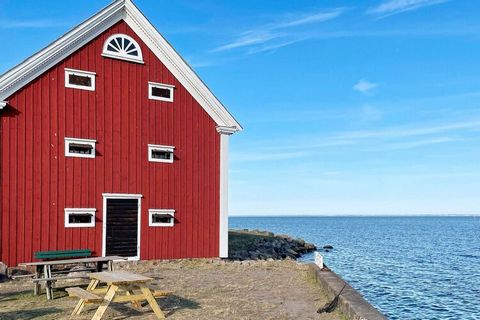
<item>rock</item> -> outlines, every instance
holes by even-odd
[[[332,250],[333,248],[333,246],[331,245],[327,245],[329,244],[325,245],[324,244],[323,249],[325,249]]]
[[[2,281],[6,279],[7,279],[8,274],[6,273],[8,273],[8,269],[7,265],[2,262],[0,262],[0,281]]]
[[[251,231],[239,230],[241,231],[230,230],[229,258],[233,260],[243,261],[246,260],[269,260],[267,259],[277,260],[289,258],[295,259],[301,256],[302,254],[316,250],[316,246],[312,244],[308,243],[301,239],[295,239],[287,235],[276,235],[270,232],[255,230]]]

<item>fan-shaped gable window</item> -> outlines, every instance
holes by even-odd
[[[112,58],[125,60],[139,63],[143,63],[143,57],[141,49],[137,42],[132,38],[126,35],[122,34],[116,34],[109,37],[106,41],[104,45],[103,52],[102,56]]]

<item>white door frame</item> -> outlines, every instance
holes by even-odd
[[[123,194],[107,193],[103,193],[103,224],[102,247],[102,256],[105,257],[106,255],[106,230],[107,224],[106,226],[107,218],[107,199],[134,199],[138,200],[138,217],[137,240],[137,255],[134,257],[128,257],[128,260],[140,260],[140,242],[141,236],[140,238],[141,230],[141,198],[144,196],[140,194]]]

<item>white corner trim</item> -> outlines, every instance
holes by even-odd
[[[64,227],[67,228],[74,228],[91,227],[95,227],[95,220],[96,208],[66,208],[64,209],[65,213],[65,222]],[[70,214],[81,215],[90,215],[91,217],[91,222],[89,223],[70,223],[69,218]]]
[[[174,91],[175,87],[174,85],[166,84],[162,83],[148,82],[148,87],[149,99],[163,101],[169,102],[173,102],[174,100]],[[152,94],[152,89],[154,88],[158,88],[165,89],[169,90],[170,94],[170,98],[159,97]]]
[[[65,157],[71,157],[90,158],[95,158],[96,154],[96,140],[88,139],[72,138],[66,137],[64,138],[65,144]],[[90,154],[86,154],[72,153],[69,151],[69,147],[71,143],[83,144],[92,147],[92,153]]]
[[[220,228],[219,233],[219,257],[224,258],[228,258],[228,231],[229,227],[228,216],[228,160],[229,134],[221,134],[220,139],[220,219],[219,224]]]
[[[126,257],[130,260],[140,260],[140,256],[141,226],[141,200],[144,195],[138,194],[123,194],[107,193],[103,193],[103,210],[102,243],[102,256],[105,257],[106,255],[106,240],[107,204],[108,199],[138,199],[138,218],[137,239],[137,256],[133,257]]]
[[[96,85],[96,73],[94,72],[85,71],[66,68],[65,69],[65,88],[81,89],[79,90],[95,91]],[[91,79],[91,86],[88,86],[78,85],[70,83],[69,75],[74,75],[78,76],[87,77]]]
[[[175,210],[173,209],[150,209],[148,210],[149,214],[149,226],[152,227],[172,227],[174,226],[174,222]],[[156,214],[164,214],[172,216],[172,218],[170,222],[169,223],[165,223],[153,222],[153,215],[155,215]]]
[[[222,134],[231,135],[238,131],[239,130],[235,127],[217,126],[216,129],[218,133]]]
[[[158,145],[148,144],[148,159],[150,162],[154,162],[173,163],[174,161],[174,151],[175,147],[173,146]],[[153,151],[162,151],[169,152],[170,154],[170,158],[168,159],[160,159],[152,157]]]
[[[6,101],[0,101],[0,110],[4,109],[7,105],[9,103]]]

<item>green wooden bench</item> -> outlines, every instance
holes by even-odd
[[[45,260],[64,259],[69,258],[78,258],[91,257],[92,253],[93,252],[89,249],[78,249],[76,250],[72,250],[54,251],[36,252],[35,251],[34,256],[36,259]]]

